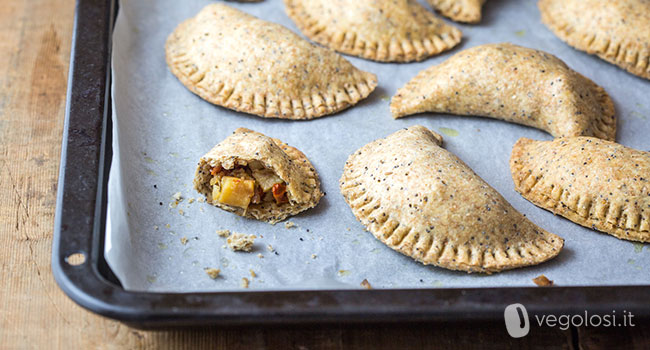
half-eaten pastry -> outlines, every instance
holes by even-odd
[[[363,146],[348,158],[340,182],[341,192],[358,220],[378,239],[390,247],[420,262],[455,270],[490,273],[542,263],[558,255],[563,246],[563,239],[535,225],[515,209],[495,190],[484,181],[456,156],[441,147],[442,137],[422,126],[414,126]]]
[[[308,159],[303,153],[279,140],[245,128],[238,128],[234,133],[218,144],[200,159],[195,175],[194,184],[195,189],[206,197],[207,202],[220,208],[242,216],[272,223],[276,223],[317,205],[322,195],[318,174]]]
[[[594,136],[609,140],[615,140],[616,122],[613,102],[604,89],[585,77],[569,68],[563,61],[548,53],[507,43],[481,45],[460,52],[439,65],[431,67],[421,72],[397,92],[392,99],[390,107],[394,118],[422,112],[430,112],[489,117],[542,129],[556,137],[571,136]]]
[[[610,234],[621,239],[645,242],[650,242],[650,153],[628,148],[616,143],[590,137],[577,137],[573,138],[562,138],[551,141],[537,141],[521,137],[513,147],[510,162],[510,167],[515,188],[522,196],[536,205],[568,219],[583,226]]]
[[[481,11],[481,7],[486,0],[428,0],[432,7],[443,15],[457,22],[472,23],[476,23],[480,22],[482,16]]]
[[[650,0],[540,0],[538,4],[542,17],[542,22],[554,32],[559,38],[575,48],[597,56],[626,70],[631,73],[650,80]]]
[[[343,57],[330,50],[313,45],[281,25],[262,20],[223,4],[216,3],[207,6],[195,17],[181,23],[167,39],[166,48],[167,63],[172,73],[190,90],[209,102],[238,111],[265,117],[289,119],[309,119],[331,114],[352,106],[369,95],[377,85],[376,75],[357,69]]]
[[[376,61],[403,62],[418,61],[450,49],[460,42],[462,34],[459,30],[445,22],[419,4],[416,0],[397,0],[387,1],[365,0],[346,1],[340,0],[284,0],[287,13],[306,36],[319,43],[340,52]]]

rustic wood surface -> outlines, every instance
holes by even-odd
[[[607,349],[623,346],[630,348],[649,347],[648,327],[603,330],[582,328],[578,330],[533,329],[527,337],[516,341],[508,336],[502,323],[480,324],[333,325],[324,327],[202,329],[166,331],[143,331],[130,328],[86,311],[75,304],[62,293],[52,277],[50,263],[53,223],[68,70],[69,55],[74,9],[74,0],[5,0],[0,7],[0,200],[0,345],[1,349],[28,348],[46,349],[55,348],[78,349],[110,348],[259,349],[397,349],[444,348],[448,349],[509,348],[600,348]]]

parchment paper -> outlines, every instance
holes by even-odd
[[[187,90],[166,68],[164,42],[179,22],[193,16],[211,0],[122,0],[113,39],[113,85],[114,155],[109,182],[109,221],[106,246],[106,259],[127,290],[175,292],[239,290],[242,277],[250,279],[250,290],[360,288],[360,282],[366,278],[374,288],[488,287],[505,286],[533,286],[531,279],[543,273],[560,286],[647,284],[650,280],[650,246],[620,240],[582,227],[531,204],[514,191],[508,165],[511,147],[520,136],[549,141],[552,137],[542,131],[487,118],[424,114],[393,121],[389,111],[389,98],[419,71],[439,63],[461,50],[485,43],[506,41],[550,52],[606,89],[616,103],[619,143],[642,150],[650,150],[650,82],[632,75],[593,56],[575,50],[556,38],[540,21],[536,1],[490,0],[484,6],[484,20],[476,26],[458,25],[465,35],[461,44],[452,51],[416,64],[383,64],[346,56],[356,67],[378,74],[379,86],[366,101],[339,114],[310,121],[288,121],[258,118],[209,104]],[[534,223],[567,239],[565,248],[557,258],[539,266],[490,275],[469,274],[423,265],[384,246],[357,222],[338,190],[338,181],[347,156],[368,142],[415,124],[424,125],[444,135],[446,148],[457,155]],[[325,195],[317,207],[289,220],[298,226],[289,230],[282,224],[272,225],[243,218],[191,199],[200,197],[191,187],[197,159],[238,127],[246,127],[281,139],[306,153],[320,174]],[[284,25],[297,32],[297,28],[286,15],[281,0],[269,0],[254,4],[228,3],[253,15]],[[225,240],[214,232],[221,229],[258,235],[253,253],[234,252],[224,248]],[[221,276],[214,281],[205,274],[204,267],[221,268]],[[181,192],[184,200],[175,208],[170,207],[174,193]],[[267,251],[270,244],[276,252]]]

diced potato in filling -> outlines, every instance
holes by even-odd
[[[233,169],[224,169],[220,166],[213,167],[210,172],[213,176],[210,181],[210,186],[212,186],[212,195],[213,201],[240,208],[246,210],[249,205],[275,201],[278,204],[286,203],[288,200],[286,189],[286,184],[270,169],[265,168],[262,164],[253,162],[246,166]]]
[[[215,197],[213,192],[213,200],[217,201],[224,204],[241,208],[246,209],[250,203],[255,191],[255,180],[247,180],[230,176],[224,176],[221,180],[220,189]]]

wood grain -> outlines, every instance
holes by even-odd
[[[533,329],[530,335],[520,340],[509,338],[502,324],[446,324],[368,325],[346,326],[341,325],[283,328],[251,328],[150,331],[136,330],[85,311],[71,301],[60,291],[51,274],[50,262],[54,212],[74,7],[73,0],[4,0],[0,9],[0,136],[0,264],[0,349],[30,348],[43,349],[118,349],[203,349],[416,349],[440,347],[450,349],[552,348],[567,349],[575,343],[570,332],[562,332],[556,329]],[[589,344],[607,343],[609,333],[590,330],[580,330]],[[632,345],[647,345],[648,333],[636,331],[626,341]]]

